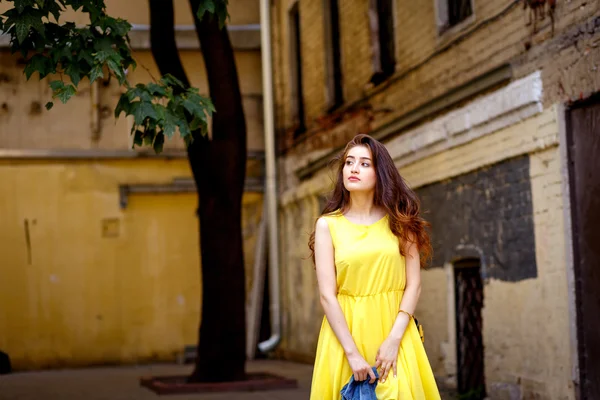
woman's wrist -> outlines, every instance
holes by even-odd
[[[355,345],[351,347],[347,348],[344,348],[344,350],[346,357],[350,357],[355,355],[359,352],[358,351]]]
[[[411,319],[407,314],[403,312],[399,312],[396,322],[393,327],[389,335],[390,339],[394,340],[399,341],[401,340],[408,325]]]

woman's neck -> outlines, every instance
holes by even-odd
[[[374,216],[378,216],[381,212],[380,208],[375,206],[373,199],[374,195],[373,192],[363,193],[355,193],[350,193],[350,200],[348,210],[346,213],[354,217],[368,219]]]

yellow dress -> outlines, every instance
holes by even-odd
[[[368,363],[374,367],[378,349],[388,335],[396,319],[406,283],[405,259],[399,252],[399,241],[389,228],[387,216],[370,225],[354,224],[339,212],[325,216],[333,240],[338,293],[337,297],[357,348]],[[378,382],[376,389],[377,400],[440,399],[439,392],[422,342],[415,324],[411,320],[402,338],[397,361],[397,379],[391,371],[385,383]],[[310,400],[341,400],[340,390],[350,379],[352,372],[342,347],[325,317],[320,330],[311,389]]]

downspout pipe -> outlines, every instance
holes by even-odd
[[[265,154],[265,165],[266,169],[265,190],[267,205],[267,216],[269,243],[268,247],[269,253],[269,282],[271,333],[271,338],[258,344],[259,350],[264,353],[271,351],[279,344],[281,337],[280,292],[279,263],[278,228],[278,211],[276,181],[276,162],[274,128],[273,80],[271,43],[270,4],[270,0],[260,0],[261,48],[262,63],[264,128]]]

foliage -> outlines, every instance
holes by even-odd
[[[165,137],[171,138],[177,130],[188,145],[196,131],[206,135],[208,118],[215,111],[210,99],[201,96],[197,88],[187,88],[178,80],[168,75],[155,82],[132,86],[127,79],[128,69],[137,67],[130,50],[128,34],[132,26],[125,20],[108,16],[104,0],[5,0],[15,5],[0,16],[0,29],[10,36],[12,54],[20,52],[25,60],[24,72],[28,80],[36,71],[41,79],[50,76],[54,79],[49,82],[54,98],[65,103],[76,94],[80,82],[86,77],[92,84],[95,80],[116,78],[125,91],[121,96],[115,111],[116,118],[123,112],[135,120],[131,132],[134,136],[134,146],[150,145],[157,153],[162,151]],[[200,0],[197,17],[202,18],[206,12],[218,17],[221,28],[227,19],[227,0]],[[60,17],[68,8],[85,13],[89,16],[89,25],[79,26],[72,22],[60,23]],[[46,104],[48,110],[52,108],[53,101]]]
[[[197,16],[200,21],[203,17],[206,12],[207,12],[217,17],[219,21],[220,28],[223,28],[227,19],[229,16],[227,9],[228,4],[228,0],[201,0],[197,12]]]

